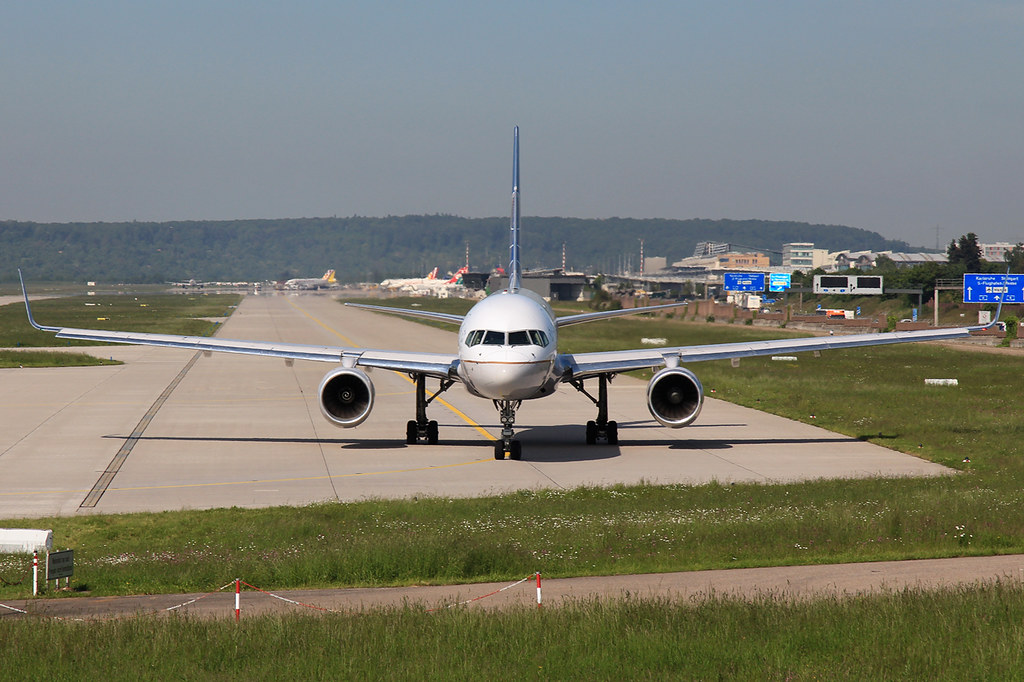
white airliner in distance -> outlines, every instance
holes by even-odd
[[[465,316],[358,304],[349,305],[384,312],[459,324],[457,351],[451,354],[307,345],[45,326],[35,322],[25,293],[26,310],[32,326],[62,338],[228,352],[327,362],[338,365],[323,377],[318,390],[321,411],[327,420],[341,427],[356,427],[366,419],[373,408],[375,388],[362,368],[386,369],[408,374],[416,381],[415,418],[407,423],[406,443],[438,443],[438,422],[427,419],[427,407],[439,395],[459,382],[473,395],[493,401],[503,426],[501,439],[493,446],[495,459],[521,459],[521,443],[514,438],[515,415],[522,401],[547,397],[566,382],[592,400],[597,408],[597,418],[586,423],[585,442],[617,444],[617,422],[608,420],[608,381],[618,373],[647,368],[658,370],[649,382],[646,400],[651,415],[665,427],[686,427],[697,418],[705,395],[700,381],[684,364],[701,361],[899,343],[963,338],[984,325],[915,331],[582,353],[560,353],[557,349],[557,332],[563,326],[674,307],[678,304],[557,316],[541,297],[522,288],[519,236],[520,229],[519,136],[515,127],[513,151],[513,177],[509,285],[474,305]],[[438,390],[427,397],[426,378],[438,379]],[[597,381],[597,398],[585,389],[585,383]]]
[[[297,289],[306,290],[311,289],[330,288],[337,284],[335,276],[335,270],[329,269],[319,278],[295,278],[287,280],[284,284],[284,288],[289,289]]]

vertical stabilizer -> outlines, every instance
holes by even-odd
[[[518,291],[521,285],[521,271],[519,238],[520,226],[519,175],[519,130],[517,125],[514,129],[513,171],[512,212],[510,230],[510,263],[508,271],[509,278],[507,290],[511,293]]]

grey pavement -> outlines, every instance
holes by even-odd
[[[667,430],[652,420],[645,406],[645,382],[619,376],[610,386],[610,416],[620,424],[620,444],[585,446],[583,424],[597,413],[589,400],[568,386],[549,398],[525,402],[518,415],[517,434],[523,443],[524,461],[494,461],[490,444],[501,431],[494,407],[455,386],[430,408],[430,416],[440,423],[440,445],[407,445],[403,425],[413,414],[413,386],[406,376],[375,370],[376,406],[368,421],[354,429],[338,429],[321,418],[315,391],[329,364],[218,354],[207,357],[188,351],[142,347],[102,347],[87,351],[125,361],[125,365],[108,367],[0,370],[0,518],[275,505],[432,495],[457,497],[480,496],[520,489],[642,483],[779,482],[824,478],[951,475],[952,471],[927,461],[813,427],[709,398],[695,426]],[[397,318],[341,306],[328,295],[248,295],[219,332],[221,337],[442,352],[454,350],[454,334]]]

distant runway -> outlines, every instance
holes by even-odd
[[[583,424],[597,414],[589,400],[566,385],[553,397],[524,403],[517,418],[517,435],[523,443],[523,461],[494,461],[491,444],[501,431],[494,406],[455,386],[430,408],[429,415],[440,423],[440,445],[405,445],[405,422],[414,415],[413,386],[405,376],[381,370],[370,373],[376,388],[376,405],[368,421],[356,429],[335,428],[320,416],[315,390],[331,364],[298,361],[290,368],[282,360],[142,347],[106,347],[89,352],[126,361],[122,367],[0,370],[0,518],[241,506],[246,507],[420,495],[478,496],[520,489],[625,483],[780,482],[820,478],[882,476],[927,476],[951,473],[941,466],[830,432],[709,398],[695,426],[671,431],[655,423],[645,407],[646,383],[620,376],[610,386],[610,417],[619,423],[620,445],[585,446]],[[248,295],[219,333],[221,337],[442,352],[454,350],[454,334],[393,317],[344,307],[325,295]]]

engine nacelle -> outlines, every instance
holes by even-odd
[[[653,417],[664,426],[674,428],[686,427],[695,420],[701,409],[704,396],[703,387],[697,376],[685,368],[676,367],[660,370],[649,382],[647,397],[648,408]]]
[[[325,418],[336,425],[347,428],[358,426],[367,418],[373,406],[374,398],[374,387],[368,376],[362,370],[350,368],[338,368],[325,375],[318,388],[320,408]]]

